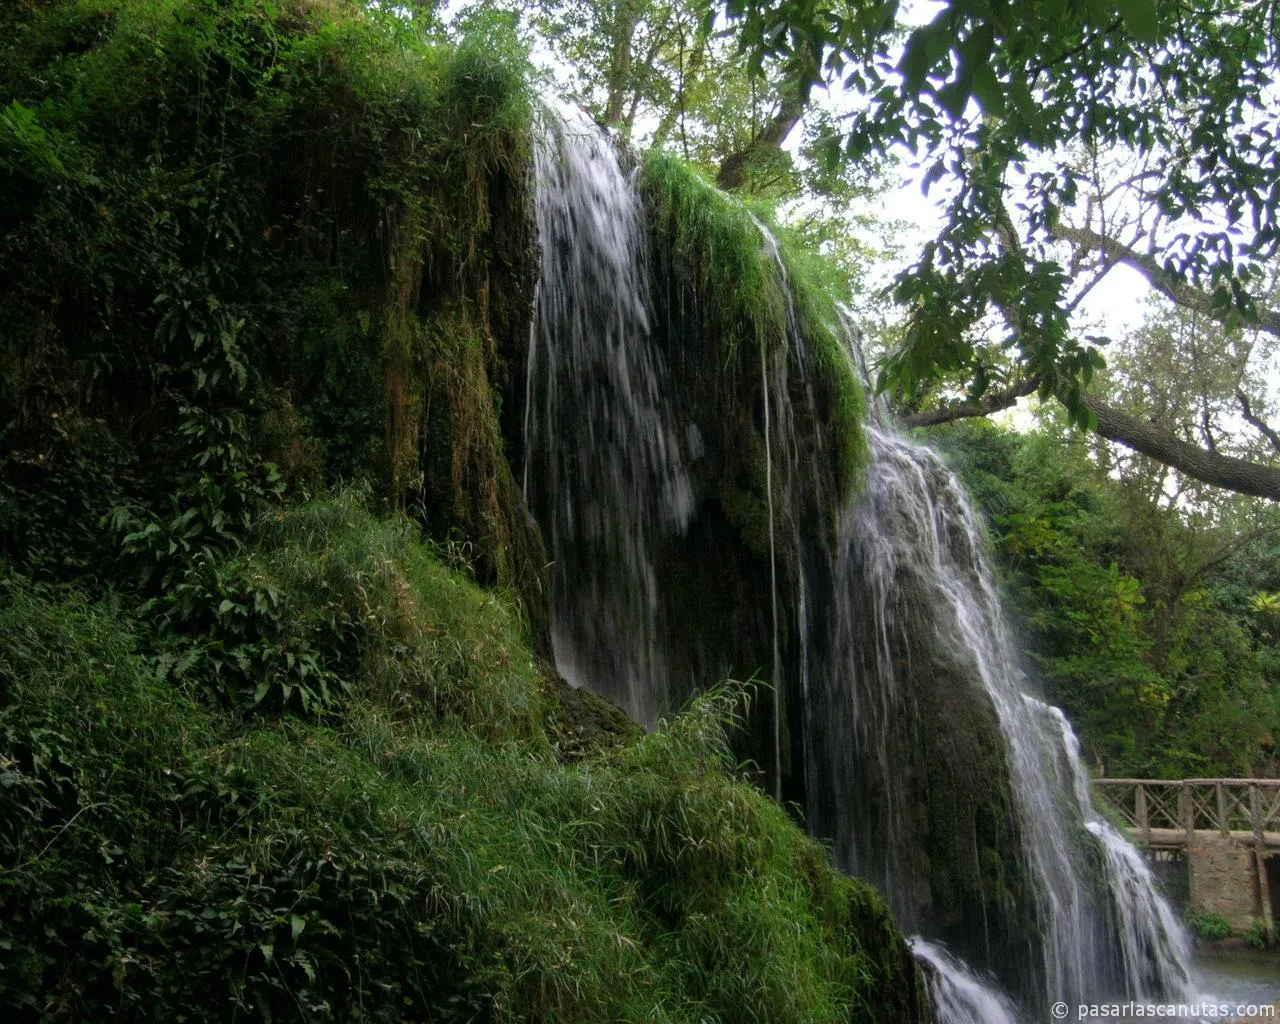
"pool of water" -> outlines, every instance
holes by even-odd
[[[1241,951],[1204,952],[1196,953],[1195,964],[1199,989],[1205,1002],[1275,1005],[1280,1002],[1280,951],[1239,950]],[[1280,1015],[1275,1018],[1280,1023]]]
[[[1238,951],[1206,951],[1197,953],[1194,964],[1196,979],[1194,999],[1189,1004],[1160,1006],[1153,1003],[1136,1009],[1123,1002],[1105,1008],[1095,1007],[1090,1010],[1058,1004],[1053,1009],[1052,1018],[1074,1024],[1102,1016],[1127,1024],[1146,1024],[1153,1016],[1203,1024],[1222,1024],[1230,1020],[1280,1024],[1280,951],[1258,951],[1247,949]],[[1255,1008],[1252,1016],[1240,1014],[1251,1007]]]

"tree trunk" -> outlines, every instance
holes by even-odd
[[[1095,416],[1097,434],[1177,470],[1186,476],[1223,489],[1280,502],[1280,468],[1224,455],[1185,441],[1169,430],[1133,416],[1087,393],[1082,396],[1082,402]],[[906,426],[927,426],[990,414],[1012,406],[1018,399],[1036,390],[1037,381],[1029,380],[989,394],[979,401],[958,403],[935,410],[904,416],[901,421]]]
[[[721,163],[717,177],[718,186],[727,191],[738,189],[743,185],[747,171],[753,159],[762,151],[779,148],[801,119],[805,106],[798,95],[791,95],[779,101],[778,110],[770,121],[747,146],[727,156]]]
[[[630,82],[633,42],[637,20],[635,5],[631,0],[620,0],[614,12],[613,35],[608,82],[607,104],[603,120],[607,126],[617,126],[622,119],[626,104],[627,93]]]

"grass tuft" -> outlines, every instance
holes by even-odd
[[[811,387],[804,400],[811,405],[813,441],[829,457],[836,484],[832,503],[841,507],[858,485],[867,458],[862,427],[866,411],[865,393],[840,334],[836,305],[848,288],[834,267],[796,241],[762,206],[754,209],[716,188],[696,169],[671,154],[654,150],[645,156],[641,185],[655,214],[660,248],[689,297],[677,301],[696,310],[689,327],[706,349],[704,373],[752,379],[761,349],[773,355],[795,344],[802,350],[786,354]],[[777,240],[781,267],[765,242],[763,227]],[[774,395],[774,404],[792,396]]]

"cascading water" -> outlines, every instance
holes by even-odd
[[[1047,706],[1028,701],[984,553],[984,535],[955,477],[932,451],[901,438],[877,409],[867,428],[870,459],[863,491],[828,537],[796,506],[802,493],[819,505],[832,490],[823,479],[823,461],[798,441],[799,423],[823,430],[806,367],[806,332],[789,300],[778,338],[760,347],[756,429],[763,437],[768,604],[739,619],[760,632],[749,652],[771,652],[776,699],[768,736],[776,794],[787,758],[803,763],[801,794],[812,831],[832,843],[838,863],[878,884],[905,926],[944,941],[956,953],[988,970],[1036,1018],[1052,1001],[1091,1002],[1111,994],[1138,998],[1183,995],[1187,981],[1185,940],[1137,854],[1092,810],[1072,734]],[[604,135],[579,115],[549,124],[536,150],[537,212],[542,264],[529,347],[525,421],[525,494],[554,558],[556,660],[565,677],[616,699],[646,722],[684,696],[699,673],[728,666],[731,635],[699,634],[711,657],[678,659],[669,648],[672,539],[722,521],[701,508],[716,488],[699,477],[699,410],[672,407],[683,391],[672,367],[683,338],[672,339],[679,312],[655,300],[646,219],[636,182]],[[1010,1004],[954,958],[922,938],[915,944],[945,1024],[1013,1020]],[[762,241],[788,297],[787,269],[772,235],[760,224]],[[800,709],[783,724],[780,694]]]
[[[912,950],[925,968],[928,986],[939,1024],[1020,1024],[1015,1008],[993,988],[990,981],[978,978],[968,967],[950,955],[944,949],[917,936],[911,939]]]
[[[1041,739],[1052,758],[1055,754],[1060,780],[1073,794],[1080,817],[1097,841],[1106,860],[1106,880],[1112,891],[1118,939],[1127,977],[1134,985],[1138,999],[1154,999],[1171,991],[1183,996],[1191,993],[1191,979],[1187,973],[1191,955],[1191,940],[1165,900],[1159,898],[1152,871],[1141,855],[1094,807],[1081,757],[1078,739],[1061,710],[1030,697],[1023,698],[1041,730]]]
[[[977,714],[984,695],[998,719],[1014,800],[1013,819],[1032,884],[1020,913],[1034,915],[1044,940],[1041,955],[1023,962],[1015,987],[1025,1001],[1088,1001],[1102,993],[1122,993],[1139,998],[1186,995],[1188,979],[1186,942],[1136,853],[1092,810],[1077,753],[1057,726],[1056,709],[1023,698],[1022,679],[985,558],[982,533],[958,482],[934,452],[900,438],[881,423],[870,430],[871,461],[865,494],[848,515],[839,565],[826,649],[817,661],[818,691],[826,706],[813,747],[814,826],[834,838],[841,860],[882,884],[899,914],[913,926],[929,922],[920,908],[917,847],[932,838],[921,831],[910,780],[903,780],[902,748],[928,738],[901,734],[922,689],[921,670],[944,679],[942,700],[957,696]],[[963,928],[965,955],[1008,968],[1019,954],[1000,943],[1007,924],[990,920]],[[974,840],[996,856],[995,828]],[[1055,721],[1052,747],[1046,739],[1045,716]],[[878,821],[884,831],[868,837],[866,821]]]
[[[657,582],[650,548],[655,535],[684,529],[691,512],[691,491],[680,448],[663,403],[667,368],[654,342],[645,225],[633,174],[624,170],[613,146],[583,113],[569,108],[559,116],[549,113],[535,152],[537,222],[542,259],[529,345],[526,385],[524,494],[552,551],[555,607],[552,639],[558,670],[574,684],[585,683],[615,699],[641,721],[652,722],[669,701]]]

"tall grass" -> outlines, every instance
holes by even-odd
[[[303,1020],[822,1021],[869,1019],[867,1005],[890,996],[919,1011],[918,982],[903,943],[874,892],[833,872],[823,853],[765,795],[735,779],[727,739],[741,695],[733,688],[714,691],[638,741],[566,763],[555,755],[538,718],[539,682],[514,620],[499,602],[445,568],[399,524],[375,520],[350,496],[295,509],[264,525],[251,554],[297,614],[328,605],[347,609],[346,643],[358,650],[343,706],[318,721],[286,714],[242,719],[162,681],[125,620],[77,595],[8,580],[0,621],[0,889],[0,1001],[24,1019],[223,1019],[241,1014]]]

